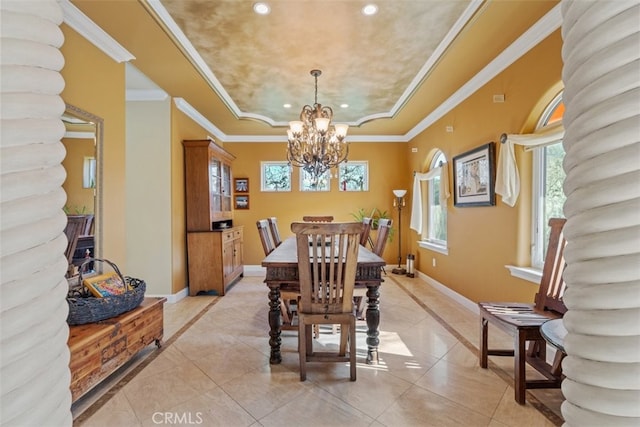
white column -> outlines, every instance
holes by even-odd
[[[563,364],[565,379],[561,388],[566,399],[561,408],[567,426],[640,426],[640,5],[638,1],[606,1],[562,0],[563,23],[562,28],[566,112],[563,119],[565,130],[564,143],[566,154],[564,166],[567,176],[564,187],[567,199],[564,209],[567,220],[564,230],[568,243],[565,253],[567,265],[564,277],[568,287],[564,297],[568,310],[563,323],[568,331],[565,346],[568,355]]]
[[[61,164],[65,151],[60,141],[65,129],[60,119],[65,107],[59,95],[65,86],[60,71],[65,63],[59,48],[63,42],[61,29],[62,13],[56,0],[22,1],[1,0],[0,5],[0,42],[2,47],[0,53],[0,320],[0,424],[4,426],[72,426],[70,383],[66,294],[67,284],[64,275],[67,265],[64,253],[67,241],[63,231],[67,220],[62,210],[66,196],[61,186],[66,174]]]

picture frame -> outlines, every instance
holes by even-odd
[[[249,191],[249,179],[247,178],[235,178],[234,181],[234,189],[235,193],[248,193]]]
[[[495,206],[495,142],[490,142],[476,148],[453,157],[454,199],[454,207],[492,206]]]
[[[249,195],[235,195],[234,198],[234,209],[239,210],[248,210],[249,208]]]

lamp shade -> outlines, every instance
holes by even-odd
[[[406,194],[407,190],[401,189],[395,189],[397,190],[393,190],[393,194],[397,197],[402,197]]]
[[[303,127],[303,123],[300,121],[292,121],[290,122],[289,123],[291,132],[295,134],[300,134],[302,131]]]

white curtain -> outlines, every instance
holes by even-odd
[[[496,177],[495,192],[502,196],[502,201],[509,206],[513,207],[517,200],[520,190],[520,182],[514,149],[514,145],[521,145],[530,148],[542,147],[548,145],[556,143],[561,141],[564,135],[564,129],[561,122],[540,130],[540,132],[529,134],[510,134],[503,137],[498,157],[498,161]]]
[[[413,187],[413,198],[410,224],[410,228],[415,230],[418,234],[422,234],[422,214],[423,216],[422,207],[421,182],[431,180],[436,177],[440,177],[440,194],[439,194],[441,206],[446,207],[446,201],[450,196],[449,188],[448,171],[445,163],[441,166],[432,169],[426,173],[415,173]]]

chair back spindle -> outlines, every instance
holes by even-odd
[[[367,245],[372,225],[372,218],[366,217],[365,216],[362,220],[363,227],[363,231],[360,237],[360,245],[365,246]]]
[[[381,257],[383,253],[387,243],[392,224],[392,219],[380,219],[378,222],[378,232],[375,245],[373,251],[377,255]]]
[[[278,226],[277,219],[276,217],[270,217],[269,219],[268,217],[269,226],[274,246],[277,247],[282,243],[282,239],[281,239]]]

